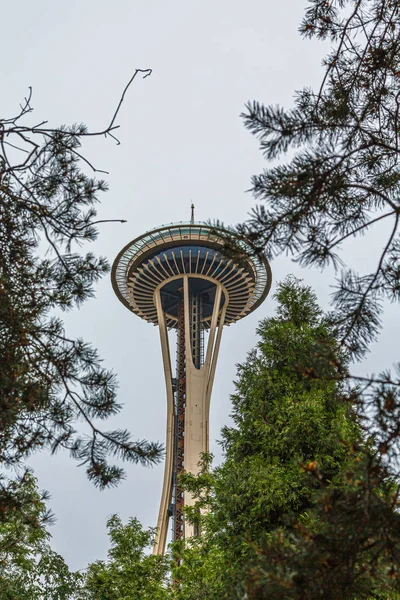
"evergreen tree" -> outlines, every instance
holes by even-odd
[[[259,327],[260,342],[238,371],[232,414],[234,426],[223,428],[222,441],[226,456],[223,464],[211,474],[207,473],[207,459],[202,473],[197,477],[186,475],[184,485],[198,495],[197,509],[208,508],[200,519],[204,536],[187,544],[187,549],[177,548],[184,561],[176,570],[181,600],[264,599],[326,599],[386,597],[395,598],[399,585],[400,516],[397,510],[397,486],[391,476],[378,462],[371,444],[362,434],[349,397],[347,404],[343,402],[344,386],[336,381],[335,373],[346,364],[331,324],[319,308],[313,293],[292,278],[278,286],[276,297],[279,303],[276,317],[264,320]],[[315,367],[312,374],[306,367],[312,359]]]
[[[3,466],[18,466],[34,451],[48,447],[53,453],[60,447],[68,449],[73,457],[86,465],[89,478],[101,487],[117,483],[124,473],[121,467],[107,463],[110,456],[144,464],[155,463],[160,457],[160,444],[132,440],[126,430],[103,432],[94,421],[114,415],[121,408],[116,399],[116,376],[103,367],[96,351],[81,339],[70,339],[58,314],[80,305],[94,294],[93,286],[109,268],[106,260],[91,253],[81,254],[76,251],[81,244],[95,240],[98,234],[95,207],[101,193],[108,188],[104,181],[86,174],[87,169],[96,170],[82,154],[81,146],[87,136],[104,134],[114,137],[116,118],[127,88],[138,74],[149,75],[150,71],[136,70],[125,90],[109,126],[102,132],[92,133],[83,125],[50,129],[45,122],[32,126],[27,124],[32,111],[30,94],[17,116],[0,119],[0,461]],[[0,511],[3,503],[12,502],[11,490],[5,481],[0,491]],[[88,434],[82,436],[77,429],[77,421],[83,422]]]
[[[354,359],[362,358],[379,332],[384,301],[398,302],[400,298],[400,242],[399,231],[400,209],[399,131],[400,83],[400,6],[398,0],[310,0],[299,32],[305,37],[330,40],[333,49],[323,61],[324,73],[319,90],[305,89],[296,94],[294,109],[287,109],[250,102],[243,117],[246,126],[260,141],[261,150],[268,161],[283,158],[287,151],[293,150],[293,158],[285,164],[269,168],[253,179],[253,193],[260,202],[249,222],[239,227],[239,231],[253,242],[256,252],[265,249],[272,256],[287,252],[303,265],[320,267],[343,265],[343,244],[375,230],[378,224],[386,224],[386,240],[372,239],[376,254],[372,270],[360,275],[348,268],[344,268],[334,296],[335,320],[340,343]],[[400,394],[400,363],[394,376],[388,371],[376,376],[356,377],[361,383],[357,400],[361,415],[371,417],[369,425],[385,458],[392,458],[393,469],[398,462],[400,433],[399,425]]]

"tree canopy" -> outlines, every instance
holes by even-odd
[[[182,599],[189,600],[235,598],[329,599],[386,597],[395,598],[398,588],[400,518],[397,508],[398,484],[376,458],[372,442],[363,433],[349,397],[347,404],[343,400],[343,385],[335,379],[335,371],[347,364],[329,317],[322,313],[311,290],[292,278],[277,286],[277,316],[262,321],[258,329],[260,342],[238,369],[232,416],[235,425],[222,429],[222,443],[225,453],[225,461],[210,474],[206,467],[198,477],[186,476],[185,483],[198,497],[198,508],[203,509],[201,520],[202,538],[188,543],[186,548],[179,549],[184,562],[176,571]],[[311,376],[305,366],[318,354],[318,377]]]
[[[110,547],[107,559],[95,561],[80,573],[71,573],[61,557],[51,552],[47,542],[45,506],[31,479],[27,479],[26,486],[34,502],[25,522],[20,524],[18,513],[0,528],[0,552],[3,544],[5,557],[10,533],[20,531],[21,548],[16,547],[3,566],[4,588],[15,595],[4,595],[4,600],[25,599],[27,595],[18,596],[22,585],[28,586],[29,598],[69,600],[232,600],[236,599],[329,600],[394,600],[400,597],[400,516],[398,510],[398,481],[380,461],[372,438],[363,431],[350,394],[344,403],[344,384],[333,376],[347,363],[330,318],[322,312],[312,291],[293,277],[278,285],[276,315],[261,322],[258,328],[259,342],[238,369],[232,412],[233,425],[222,430],[222,443],[225,455],[221,465],[211,470],[211,457],[205,454],[200,475],[184,474],[180,483],[196,497],[196,506],[188,508],[186,517],[198,522],[202,536],[172,543],[166,556],[150,555],[155,530],[143,528],[135,517],[124,524],[116,514],[108,520]],[[318,354],[318,378],[304,367]]]
[[[39,492],[36,480],[30,472],[26,472],[17,480],[9,482],[14,503],[13,507],[2,508],[0,522],[0,600],[72,600],[80,587],[81,577],[79,573],[72,573],[61,556],[52,550],[49,543],[50,535],[47,527],[52,522],[52,516],[47,509],[46,502],[48,498],[47,494]]]
[[[110,124],[102,132],[89,132],[83,124],[52,129],[44,122],[31,126],[31,91],[17,115],[0,120],[0,461],[3,467],[18,466],[33,452],[47,447],[54,453],[60,447],[68,449],[73,457],[86,466],[88,477],[99,487],[116,484],[124,473],[120,465],[109,463],[110,457],[147,464],[157,462],[161,452],[161,445],[143,440],[133,441],[127,430],[103,431],[97,424],[119,411],[121,406],[116,397],[117,382],[114,374],[102,366],[96,350],[81,339],[71,339],[65,331],[60,312],[79,306],[94,294],[94,284],[110,269],[105,258],[79,252],[80,246],[97,239],[96,204],[107,186],[82,152],[83,141],[89,136],[102,134],[115,138],[115,121],[126,91],[138,74],[149,75],[151,71],[135,71],[123,94]],[[2,498],[7,499],[6,482]]]
[[[319,89],[305,88],[296,94],[294,107],[288,110],[254,101],[249,103],[243,117],[245,125],[260,141],[260,147],[267,161],[279,159],[279,165],[267,167],[260,175],[253,176],[252,191],[260,204],[254,209],[251,220],[239,227],[240,233],[250,238],[257,252],[264,249],[271,257],[286,252],[302,265],[324,268],[329,265],[342,269],[333,299],[335,324],[340,342],[352,359],[361,359],[379,333],[385,301],[398,302],[400,298],[400,247],[399,228],[400,206],[399,136],[398,123],[400,91],[400,8],[397,0],[310,0],[299,32],[306,38],[328,39],[333,47],[323,62],[324,72]],[[388,370],[379,375],[351,377],[360,383],[358,398],[361,415],[370,415],[369,426],[376,436],[383,454],[395,456],[394,467],[399,453],[399,364],[393,374]],[[378,225],[386,224],[385,237],[372,238],[376,256],[364,273],[358,274],[344,263],[346,244],[374,231]],[[286,162],[282,160],[289,150],[293,157]]]
[[[111,544],[107,561],[97,561],[89,565],[86,573],[83,589],[85,600],[128,600],[132,599],[151,600],[166,600],[170,598],[167,578],[169,567],[169,557],[148,554],[154,541],[154,529],[145,530],[136,518],[131,518],[125,526],[117,515],[112,515],[107,524]]]

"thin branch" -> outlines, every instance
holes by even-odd
[[[343,345],[351,332],[367,298],[381,271],[384,259],[390,247],[395,235],[397,231],[400,216],[399,212],[397,212],[394,226],[388,241],[380,258],[376,271],[369,284],[364,292],[360,301],[354,312],[352,317],[351,322],[346,331],[341,341]]]
[[[125,223],[127,222],[127,220],[121,219],[105,219],[101,220],[93,221],[89,223],[77,228],[79,230],[84,229],[93,225],[99,224],[102,223],[110,223],[114,222]]]
[[[361,225],[355,229],[338,239],[332,241],[328,248],[329,250],[343,242],[346,238],[354,236],[357,233],[363,229],[371,226],[371,225],[396,213],[396,211],[394,210],[384,214]]]
[[[108,127],[106,131],[111,131],[125,97],[127,91],[134,80],[139,73],[143,73],[143,80],[152,74],[152,69],[136,69],[133,75],[127,84],[123,92],[114,114]]]

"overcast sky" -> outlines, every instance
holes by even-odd
[[[53,125],[85,122],[91,130],[102,129],[108,124],[124,87],[136,68],[153,68],[152,76],[131,86],[118,118],[120,145],[101,138],[91,139],[85,153],[97,167],[109,171],[110,192],[103,195],[99,211],[100,218],[127,218],[128,224],[103,224],[98,242],[86,248],[106,256],[111,262],[125,243],[157,225],[189,218],[191,200],[196,205],[196,220],[218,218],[231,225],[244,220],[254,202],[248,190],[251,177],[265,166],[255,139],[245,130],[239,117],[246,101],[253,99],[291,106],[294,91],[308,85],[318,85],[321,75],[321,60],[326,47],[319,42],[302,41],[297,31],[305,4],[302,0],[248,0],[244,3],[237,0],[113,0],[16,0],[2,4],[0,115],[4,117],[15,114],[30,84],[33,88],[34,122],[46,119]],[[114,296],[108,276],[98,286],[96,298],[65,318],[69,336],[82,337],[98,348],[106,365],[118,373],[123,411],[108,427],[128,426],[136,437],[164,441],[166,401],[157,329],[130,313]],[[58,520],[52,529],[53,545],[73,568],[84,568],[89,561],[105,557],[107,549],[105,522],[108,515],[117,512],[124,518],[137,515],[146,526],[156,524],[164,465],[151,469],[132,466],[127,469],[128,477],[118,488],[99,493],[86,479],[84,471],[63,452],[50,458],[46,453],[31,459],[41,486],[52,494],[50,505]],[[218,461],[222,457],[216,441],[221,427],[228,422],[235,367],[256,343],[256,321],[273,313],[273,301],[269,298],[255,313],[231,327],[225,328],[211,406],[210,446]],[[315,288],[322,306],[328,307],[333,274],[300,269],[283,256],[272,263],[274,283],[294,272]],[[396,359],[396,310],[389,306],[385,330],[363,367],[372,372],[388,366]],[[347,255],[355,269],[364,270],[382,243],[383,229],[365,243],[347,246]]]

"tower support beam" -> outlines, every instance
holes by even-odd
[[[172,374],[168,334],[165,316],[162,307],[161,297],[159,291],[155,294],[155,302],[157,310],[165,381],[166,386],[167,404],[167,419],[164,475],[161,500],[157,525],[157,533],[153,550],[154,554],[163,554],[165,550],[165,545],[168,531],[169,515],[169,510],[172,496],[173,476],[175,415],[174,406],[174,394],[172,380]]]

